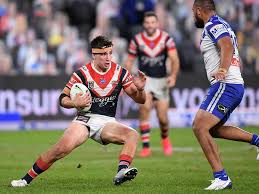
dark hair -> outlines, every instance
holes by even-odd
[[[214,1],[212,0],[195,0],[194,3],[194,4],[198,4],[197,5],[202,7],[208,10],[212,11],[216,11],[216,7]]]
[[[144,19],[147,17],[155,17],[157,20],[158,18],[155,12],[153,11],[148,11],[144,13]]]
[[[109,47],[113,46],[113,45],[112,41],[107,38],[108,37],[102,36],[98,36],[94,38],[91,42],[91,48],[98,48],[100,49]]]

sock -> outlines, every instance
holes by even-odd
[[[46,170],[50,167],[50,164],[48,164],[43,161],[42,162],[41,156],[34,164],[30,170],[28,172],[22,179],[24,179],[28,184],[35,178],[40,174]]]
[[[119,157],[119,158],[118,173],[121,169],[128,168],[131,163],[133,158],[130,156],[125,154],[121,154]]]
[[[141,136],[143,148],[149,148],[150,146],[150,125],[148,124],[141,124],[140,127]]]
[[[254,133],[251,141],[250,144],[255,145],[258,147],[259,147],[259,136],[255,134]]]
[[[228,180],[228,176],[225,170],[223,168],[223,170],[216,172],[213,173],[214,177],[214,178],[218,178],[225,181]]]
[[[168,132],[169,132],[168,128],[166,129],[161,130],[161,137],[162,139],[166,139],[168,136]]]

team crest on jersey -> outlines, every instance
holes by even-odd
[[[149,45],[152,49],[155,47],[155,44],[152,40]]]
[[[100,84],[105,84],[106,82],[107,81],[103,78],[100,78]]]
[[[88,88],[90,89],[94,88],[94,81],[89,81],[88,84]]]

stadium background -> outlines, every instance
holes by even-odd
[[[194,114],[208,87],[208,82],[205,76],[204,67],[198,46],[201,31],[194,28],[191,8],[194,0],[53,0],[0,0],[0,131],[0,193],[106,193],[147,193],[151,194],[164,193],[208,193],[202,189],[208,186],[208,179],[212,178],[209,165],[203,154],[201,149],[190,128]],[[28,187],[15,189],[10,187],[11,180],[19,178],[28,170],[40,153],[47,149],[59,139],[74,114],[73,110],[62,109],[58,106],[57,99],[69,76],[73,71],[90,59],[89,50],[89,42],[95,35],[102,34],[109,36],[114,41],[114,60],[119,63],[123,63],[126,55],[127,45],[130,37],[141,29],[142,16],[145,10],[155,10],[161,22],[161,28],[167,31],[174,37],[180,56],[181,68],[176,87],[171,92],[170,125],[172,129],[170,136],[173,144],[174,152],[172,157],[165,157],[162,151],[159,130],[152,130],[151,143],[153,153],[151,158],[135,158],[133,165],[139,169],[139,176],[132,182],[127,183],[120,187],[113,187],[112,180],[118,163],[117,158],[121,147],[116,145],[100,146],[91,140],[80,147],[67,157],[58,162],[48,171],[44,173]],[[245,98],[228,122],[234,123],[253,133],[259,133],[259,26],[259,0],[215,0],[220,15],[224,17],[231,25],[238,36],[239,48],[243,63],[243,73],[246,84]],[[255,148],[248,144],[237,142],[217,140],[225,166],[234,184],[233,190],[237,194],[258,194],[258,163],[255,159],[257,154]],[[117,118],[134,127],[138,128],[137,115],[137,104],[133,103],[126,95],[122,95],[118,107]],[[151,120],[154,128],[158,125],[153,111]],[[233,191],[223,191],[228,194]],[[53,131],[45,130],[57,129]]]
[[[190,126],[195,112],[208,86],[199,49],[199,39],[201,31],[193,26],[193,19],[191,11],[193,0],[164,0],[160,1],[148,0],[59,0],[26,0],[22,1],[16,0],[0,0],[0,6],[0,95],[0,115],[1,129],[63,129],[74,114],[74,110],[63,110],[58,107],[57,100],[59,93],[64,86],[70,74],[79,67],[90,60],[89,43],[92,38],[100,34],[110,37],[114,43],[114,61],[123,65],[127,52],[128,43],[133,34],[141,30],[142,19],[144,11],[155,10],[159,17],[161,28],[167,31],[174,37],[180,58],[180,72],[176,87],[171,92],[170,127],[185,127]],[[231,118],[230,122],[240,125],[259,125],[258,117],[259,113],[259,43],[259,0],[216,0],[217,10],[231,25],[237,35],[243,64],[242,70],[246,83],[246,94],[241,105]],[[119,103],[117,118],[134,127],[138,127],[137,118],[137,104],[132,105],[130,99],[123,95]],[[156,113],[152,112],[152,125],[157,128]]]

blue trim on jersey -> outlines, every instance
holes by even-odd
[[[219,40],[220,39],[224,37],[230,37],[231,38],[230,34],[226,32],[227,33],[223,33],[214,40],[213,40],[216,44]]]
[[[200,107],[200,109],[207,111],[219,118],[221,121],[226,122],[230,115],[234,110],[240,103],[242,99],[244,92],[244,86],[241,84],[234,84],[218,82],[210,86],[209,90],[205,99],[202,103]]]
[[[230,28],[230,25],[225,21],[223,19],[216,15],[213,15],[209,20],[208,22],[210,22],[213,24],[210,24],[207,26],[205,28],[212,41],[215,43],[217,43],[219,39],[224,38],[222,37],[227,37],[227,36],[231,38],[231,36],[227,29]],[[225,31],[224,31],[219,35],[218,35],[216,39],[215,36],[211,33],[210,29],[217,25],[220,25],[221,24],[225,27]]]

